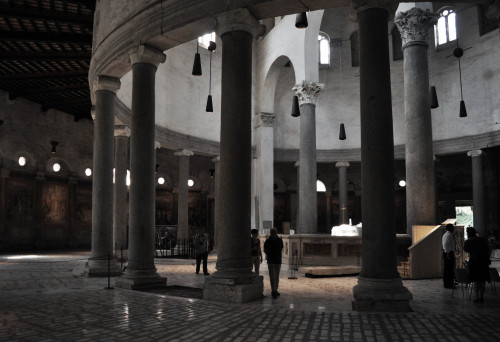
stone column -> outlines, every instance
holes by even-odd
[[[166,286],[166,279],[159,276],[154,265],[155,191],[155,75],[158,65],[165,61],[166,57],[162,52],[149,46],[141,45],[130,53],[130,59],[132,66],[132,99],[130,149],[130,172],[131,182],[129,194],[129,235],[128,264],[126,272],[116,280],[116,286],[129,289],[160,287]]]
[[[124,125],[115,125],[114,131],[115,139],[114,161],[115,167],[114,199],[113,208],[113,243],[115,254],[115,259],[123,262],[127,260],[127,234],[128,230],[127,217],[127,208],[128,202],[127,200],[128,190],[126,182],[128,163],[128,145],[130,133],[130,129]]]
[[[326,221],[328,229],[328,232],[331,232],[332,224],[332,204],[331,206],[332,198],[332,194],[333,188],[332,190],[331,186],[327,186],[326,189],[325,197],[326,201]]]
[[[221,157],[217,156],[212,158],[212,162],[214,162],[214,183],[215,181],[214,188],[215,193],[214,196],[214,237],[213,235],[214,241],[214,249],[216,252],[219,244],[218,240],[219,222],[218,216],[219,198],[220,176],[219,178],[220,168],[220,158]]]
[[[114,107],[116,96],[116,92],[120,87],[120,80],[105,76],[98,76],[95,86],[95,107],[93,161],[92,194],[92,223],[91,256],[85,268],[85,275],[90,276],[108,276],[108,257],[110,257],[111,273],[115,275],[122,274],[113,257],[113,149]]]
[[[217,18],[218,23],[217,32],[222,41],[221,110],[220,161],[220,179],[224,181],[219,184],[218,228],[218,258],[216,266],[217,271],[209,278],[204,281],[204,299],[234,302],[245,302],[262,298],[263,290],[263,277],[253,274],[250,256],[251,192],[251,149],[252,61],[252,42],[260,27],[258,21],[245,9],[237,9]]]
[[[268,232],[273,226],[274,218],[274,150],[273,133],[274,121],[276,116],[272,113],[267,113],[263,112],[259,114],[257,126],[256,127],[258,139],[257,144],[257,154],[259,171],[258,188],[260,201],[259,202],[259,214],[258,216],[260,221],[258,225],[261,229],[260,233],[262,234],[264,230]]]
[[[300,105],[300,155],[299,160],[301,167],[299,168],[298,209],[298,220],[297,231],[301,234],[311,234],[317,232],[317,184],[316,141],[316,130],[315,115],[316,101],[321,91],[326,86],[322,83],[303,81],[293,87],[298,97]]]
[[[406,171],[406,198],[407,234],[412,237],[412,225],[436,225],[436,209],[434,165],[433,154],[432,125],[429,92],[429,80],[427,51],[428,47],[428,31],[436,22],[439,15],[427,12],[419,8],[413,8],[406,12],[399,12],[395,20],[402,37],[404,58],[404,90],[406,125],[405,157]]]
[[[482,158],[485,153],[481,150],[472,150],[466,153],[472,159],[472,169],[473,201],[473,225],[479,235],[486,238],[488,236],[487,231],[486,201],[485,194],[485,188],[483,171]]]
[[[497,19],[500,28],[500,0],[495,0],[495,1],[491,3],[486,13],[488,18],[493,19]]]
[[[10,176],[10,169],[5,168],[1,168],[0,171],[0,247],[7,247],[7,245],[3,244],[3,241],[7,241],[7,185],[7,181]]]
[[[404,286],[397,270],[395,249],[396,245],[396,237],[394,199],[394,151],[389,54],[387,22],[399,3],[391,1],[351,1],[353,14],[357,15],[359,28],[360,64],[361,157],[362,189],[362,221],[363,225],[362,244],[362,269],[358,279],[358,283],[353,289],[354,298],[353,309],[361,311],[408,311],[411,294]]]
[[[349,224],[348,209],[348,204],[347,181],[347,168],[351,165],[346,161],[338,161],[335,166],[339,169],[339,225],[344,224]]]
[[[179,241],[188,239],[188,205],[189,189],[188,185],[189,173],[189,157],[195,154],[189,150],[185,149],[174,154],[179,157],[179,171],[178,194],[178,211],[177,238]]]
[[[297,161],[293,164],[296,169],[296,179],[297,179],[295,199],[294,202],[295,202],[294,209],[295,224],[292,224],[295,233],[298,233],[297,229],[299,222],[299,215],[300,213],[298,207],[299,209],[299,193],[300,185],[299,187],[300,181],[300,163],[301,162]]]

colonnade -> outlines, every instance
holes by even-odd
[[[352,17],[359,22],[360,74],[363,237],[363,267],[355,287],[353,307],[357,310],[409,310],[410,293],[403,285],[396,268],[396,256],[392,247],[396,244],[394,216],[394,150],[387,22],[398,5],[391,1],[352,1]],[[245,9],[239,9],[217,18],[217,32],[222,41],[221,109],[220,158],[216,158],[216,231],[215,242],[218,249],[217,271],[205,280],[204,299],[243,302],[261,298],[263,290],[263,280],[252,272],[249,241],[251,202],[251,172],[252,42],[261,29],[258,21]],[[130,162],[132,182],[130,189],[130,215],[129,262],[127,270],[116,282],[116,286],[133,289],[142,287],[165,286],[167,280],[159,276],[154,265],[154,164],[155,73],[159,64],[165,61],[165,54],[151,47],[142,45],[130,54],[133,77],[130,143]],[[409,11],[398,23],[404,39],[405,77],[420,82],[405,82],[406,125],[414,126],[417,139],[407,138],[407,161],[407,180],[413,196],[408,205],[410,225],[420,219],[435,223],[435,207],[430,110],[428,105],[427,30],[433,17],[418,11]],[[96,90],[96,121],[95,126],[92,243],[92,258],[112,252],[112,212],[108,199],[112,197],[112,150],[113,124],[112,105],[120,82],[100,75]],[[300,125],[300,155],[298,177],[299,201],[298,233],[314,233],[316,229],[316,159],[315,104],[324,84],[313,81],[303,81],[293,88],[299,98],[301,112]],[[350,163],[339,162],[340,209],[347,206],[346,169]],[[268,124],[273,114],[262,113],[261,143],[266,141]],[[103,265],[91,258],[88,264],[88,275],[99,273]],[[188,169],[188,152],[182,151],[180,155],[182,171]],[[186,171],[179,173],[179,185],[187,185]],[[477,154],[472,153],[473,165],[479,170]],[[266,153],[265,160],[272,165],[272,154]],[[185,224],[180,221],[179,232],[182,237]],[[186,190],[179,188],[179,201]],[[416,184],[424,189],[418,192]]]

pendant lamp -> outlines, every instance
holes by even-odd
[[[212,113],[213,111],[213,105],[211,93],[211,72],[212,56],[213,52],[216,48],[216,43],[212,41],[210,41],[209,44],[208,49],[210,52],[210,61],[209,66],[210,64],[209,75],[209,94],[207,98],[206,111]]]
[[[202,74],[201,62],[200,58],[199,49],[199,44],[196,40],[197,48],[194,59],[192,71],[192,75],[197,76],[201,76]]]
[[[308,26],[308,21],[306,12],[303,12],[296,14],[296,22],[295,24],[296,28],[303,29],[307,28]]]
[[[458,57],[459,73],[460,85],[461,97],[460,106],[459,117],[467,117],[467,113],[465,103],[463,99],[462,83],[461,74],[461,63],[460,59],[463,55],[464,50],[462,48],[458,47],[454,49],[453,54],[457,59]]]
[[[436,90],[435,86],[431,86],[430,91],[430,95],[431,103],[430,108],[433,109],[440,107],[438,102]]]
[[[300,115],[300,109],[298,100],[298,96],[294,96],[293,98],[293,102],[291,116],[294,117],[299,117]]]
[[[340,124],[339,140],[345,140],[346,138],[345,128],[343,123]]]

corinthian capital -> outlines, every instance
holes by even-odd
[[[316,101],[321,91],[324,89],[325,85],[324,83],[313,82],[305,81],[305,80],[300,83],[295,85],[292,89],[296,92],[300,104],[309,103],[316,104]]]
[[[405,12],[400,12],[396,15],[395,22],[401,34],[404,49],[407,45],[418,44],[428,46],[428,34],[429,28],[436,23],[439,16],[439,14],[423,10],[419,8],[413,8]]]

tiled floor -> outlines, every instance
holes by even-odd
[[[273,300],[269,293],[267,270],[264,263],[262,269],[266,297],[261,300],[245,304],[230,304],[119,289],[107,289],[107,278],[88,278],[81,276],[88,252],[34,254],[29,256],[0,256],[0,341],[249,341],[500,341],[500,297],[493,296],[489,283],[484,304],[475,304],[463,297],[459,287],[452,299],[451,291],[443,288],[441,279],[403,281],[414,297],[411,304],[413,313],[359,313],[351,310],[352,288],[357,282],[357,277],[307,278],[298,272],[297,279],[288,279],[289,273],[284,270],[280,282],[281,297]],[[168,278],[168,286],[175,285],[201,288],[205,277],[194,273],[194,260],[156,259],[157,271]],[[215,272],[215,256],[210,257],[209,272]],[[494,266],[499,267],[500,261],[495,261]]]

